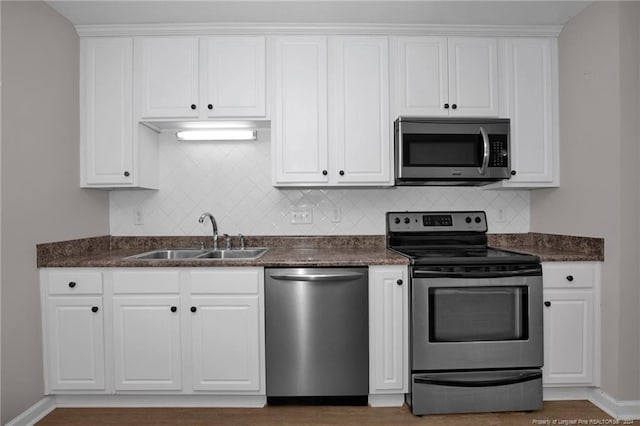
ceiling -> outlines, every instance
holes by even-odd
[[[448,0],[444,1],[424,0],[279,0],[219,0],[129,1],[123,0],[111,1],[89,0],[82,1],[53,0],[46,2],[75,25],[114,24],[221,23],[281,23],[398,24],[489,25],[563,25],[591,2],[583,0],[559,1],[490,1],[476,0],[466,1]]]

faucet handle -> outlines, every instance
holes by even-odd
[[[231,250],[231,238],[229,235],[229,234],[224,233],[223,236],[225,240],[225,249],[227,250]]]
[[[239,233],[240,244],[241,246],[241,250],[245,250],[246,246],[245,245],[245,238],[243,234],[241,233]]]

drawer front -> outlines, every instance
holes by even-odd
[[[102,281],[102,273],[98,271],[52,271],[48,273],[48,294],[70,295],[75,294],[102,294],[103,290]]]
[[[199,270],[190,272],[191,290],[192,294],[254,294],[258,293],[259,285],[263,278],[263,268],[215,268],[215,270]]]
[[[549,262],[542,264],[543,270],[543,286],[546,288],[590,288],[594,286],[596,268],[595,264],[588,262]]]
[[[129,270],[127,271],[114,271],[113,276],[113,289],[115,294],[148,294],[171,293],[180,293],[179,276],[178,270],[162,270],[158,271],[140,270]]]

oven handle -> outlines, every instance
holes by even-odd
[[[469,378],[463,379],[440,378],[436,376],[423,375],[414,377],[414,382],[418,384],[425,384],[442,386],[465,387],[486,387],[510,385],[540,379],[543,374],[539,371],[532,372],[519,373],[505,377],[487,380],[485,379],[478,379],[474,380]]]
[[[541,269],[533,268],[519,270],[507,271],[477,272],[462,272],[440,271],[431,271],[413,270],[413,278],[500,278],[522,276],[532,276],[541,275]]]
[[[483,141],[483,159],[481,168],[479,170],[480,175],[485,175],[488,166],[490,153],[490,146],[489,137],[487,132],[484,127],[480,127],[479,130],[481,134]]]

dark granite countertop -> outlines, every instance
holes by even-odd
[[[385,235],[374,236],[319,236],[315,237],[295,236],[260,236],[246,237],[246,247],[268,247],[269,251],[259,258],[252,260],[124,260],[127,256],[159,248],[184,248],[197,246],[199,241],[208,241],[208,237],[125,237],[105,236],[41,244],[37,245],[37,267],[44,267],[204,267],[237,266],[282,267],[360,266],[367,265],[407,265],[408,259],[385,248]],[[604,240],[600,238],[576,237],[550,234],[529,233],[525,234],[489,234],[489,246],[538,255],[543,261],[604,261]],[[239,244],[236,236],[232,244],[237,248]]]

